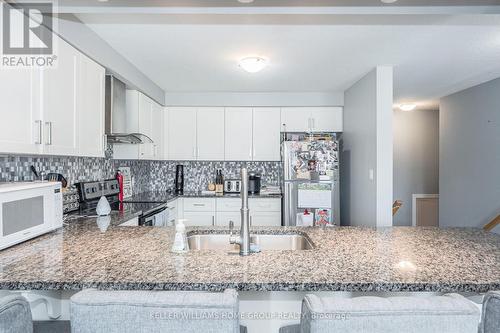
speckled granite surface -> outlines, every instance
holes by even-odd
[[[180,198],[188,197],[193,198],[240,198],[240,194],[225,194],[222,196],[217,196],[213,194],[202,194],[199,192],[185,192],[181,195],[177,195],[166,192],[160,192],[152,191],[150,192],[145,192],[134,195],[131,197],[124,200],[126,202],[139,202],[143,201],[152,202],[168,202],[175,199]],[[276,195],[249,195],[250,198],[281,198],[281,193]]]
[[[269,251],[244,257],[220,251],[195,251],[185,254],[170,254],[173,228],[135,227],[116,227],[124,219],[115,214],[107,231],[102,232],[94,218],[82,218],[57,231],[0,252],[0,289],[80,289],[90,287],[110,289],[222,290],[227,288],[261,291],[279,290],[308,291],[328,290],[335,291],[460,291],[482,292],[500,288],[500,235],[486,233],[476,229],[445,229],[400,227],[377,230],[368,228],[345,227],[324,229],[318,228],[266,228],[252,229],[262,233],[287,233],[300,232],[306,234],[317,248],[307,251]],[[223,229],[190,228],[190,232],[219,232]]]

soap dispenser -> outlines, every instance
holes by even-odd
[[[176,224],[176,231],[174,240],[172,248],[172,252],[177,253],[183,253],[188,251],[189,249],[187,238],[185,225],[184,224],[184,220],[180,219],[179,219]]]

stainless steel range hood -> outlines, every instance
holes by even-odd
[[[153,143],[152,139],[146,135],[141,133],[131,133],[127,131],[126,89],[126,85],[112,75],[106,75],[106,81],[105,112],[105,131],[108,143],[119,144],[142,144],[148,142]]]

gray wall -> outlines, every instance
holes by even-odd
[[[345,92],[344,113],[344,131],[342,136],[341,169],[341,225],[368,225],[375,226],[376,204],[376,184],[367,177],[370,168],[375,169],[376,163],[376,71],[372,71]]]
[[[165,105],[165,92],[123,56],[116,51],[105,41],[101,38],[92,30],[81,22],[73,14],[61,14],[56,20],[56,32],[69,43],[91,58],[105,67],[112,73],[127,84],[128,88],[132,88],[140,91],[162,105]]]
[[[394,218],[393,224],[399,226],[411,226],[412,222],[412,194],[437,194],[439,191],[439,111],[433,110],[419,110],[411,112],[406,112],[395,109],[393,126],[394,130],[394,182],[393,186],[394,190],[394,200],[403,200],[403,205]]]
[[[500,78],[440,99],[440,177],[439,185],[440,193],[440,226],[481,227],[500,213]]]
[[[391,205],[393,196],[392,181],[393,177],[392,172],[393,156],[392,139],[392,68],[383,66],[374,69],[345,92],[344,103],[344,130],[341,140],[341,225],[383,226],[392,225]],[[374,174],[370,180],[370,170]]]

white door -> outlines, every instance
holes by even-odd
[[[78,51],[59,38],[59,49],[57,61],[57,66],[54,68],[46,68],[42,70],[43,109],[45,133],[44,152],[48,154],[63,155],[78,155],[78,122],[76,102],[77,82],[77,74],[80,55]]]
[[[343,132],[343,107],[315,107],[311,109],[312,127],[313,131],[320,132]]]
[[[253,108],[253,161],[281,161],[280,150],[280,130],[281,126],[280,121],[280,108]]]
[[[152,105],[152,138],[154,142],[153,147],[154,160],[163,160],[163,132],[162,134],[163,124],[164,108],[153,100]]]
[[[288,132],[308,132],[312,126],[311,115],[311,109],[307,107],[285,107],[281,109],[281,116],[282,130]]]
[[[206,107],[202,108],[198,108],[197,115],[197,160],[210,160],[219,161],[224,159],[224,108],[216,107]]]
[[[78,89],[77,100],[79,135],[79,156],[104,157],[104,154],[106,142],[104,134],[105,82],[105,69],[101,66],[85,56],[81,54],[78,76]]]
[[[214,213],[204,212],[186,212],[185,210],[183,218],[187,221],[183,221],[186,226],[214,226],[215,224],[215,217]]]
[[[196,117],[197,109],[193,107],[173,107],[168,110],[169,114],[168,131],[168,147],[169,159],[178,161],[187,160],[196,160]]]
[[[154,141],[152,130],[153,106],[153,102],[150,98],[146,96],[139,92],[139,113],[138,117],[139,123],[139,133],[145,134]],[[139,159],[144,159],[151,160],[155,158],[154,153],[154,144],[147,141],[139,146]]]
[[[229,226],[230,221],[233,221],[234,223],[235,228],[239,228],[241,224],[241,213],[239,212],[217,212],[216,225],[218,226],[222,226],[228,228]]]
[[[251,212],[250,221],[251,226],[281,226],[281,212]]]
[[[0,69],[0,152],[7,153],[18,153],[35,154],[41,152],[42,146],[43,125],[40,107],[40,72],[29,69]]]
[[[243,107],[239,108],[225,108],[225,160],[230,161],[248,161],[252,160],[253,151],[252,150],[252,108],[246,108]]]

